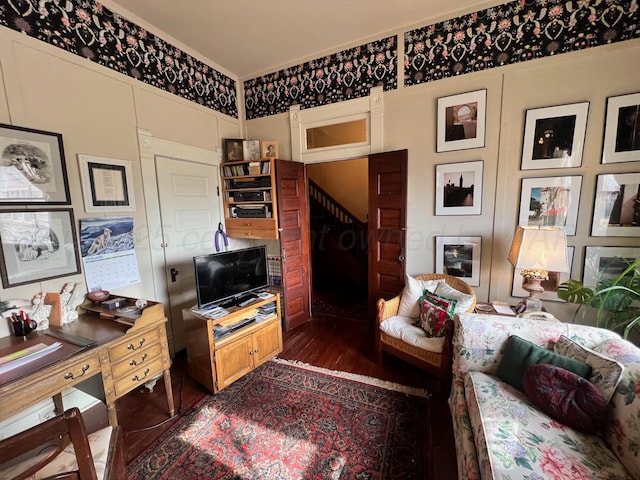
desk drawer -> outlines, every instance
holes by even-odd
[[[128,336],[127,340],[113,346],[109,349],[109,353],[111,361],[114,364],[132,355],[147,349],[149,347],[160,343],[160,330],[156,328],[147,331]]]
[[[162,358],[162,350],[160,344],[156,344],[142,350],[137,350],[123,361],[119,362],[112,367],[112,373],[113,377],[116,382],[122,378],[131,375],[135,375],[135,372],[141,368],[145,368],[154,361]]]
[[[151,380],[163,372],[163,365],[162,360],[159,356],[146,365],[138,366],[134,368],[121,378],[114,378],[116,398],[119,398],[135,388]]]

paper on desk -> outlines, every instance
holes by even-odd
[[[24,365],[32,361],[42,357],[55,351],[62,347],[62,342],[56,342],[50,345],[39,343],[19,351],[0,357],[0,374],[4,373]]]
[[[497,303],[492,303],[493,306],[497,313],[505,315],[508,315],[515,316],[515,314],[509,305]]]

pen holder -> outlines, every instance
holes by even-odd
[[[17,319],[11,319],[11,325],[13,332],[15,336],[25,336],[37,328],[37,322],[33,320],[29,319],[23,319],[19,318]]]

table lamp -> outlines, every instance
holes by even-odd
[[[566,236],[563,229],[548,227],[526,227],[518,226],[513,239],[508,257],[508,261],[517,269],[522,269],[521,275],[527,280],[522,287],[531,294],[525,299],[526,311],[542,311],[542,302],[538,297],[544,290],[541,282],[548,279],[548,272],[568,272]]]

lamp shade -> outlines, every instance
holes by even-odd
[[[522,227],[518,226],[515,233],[508,257],[508,261],[516,268],[532,270],[544,270],[554,272],[568,272],[566,235],[564,230],[557,228]]]

